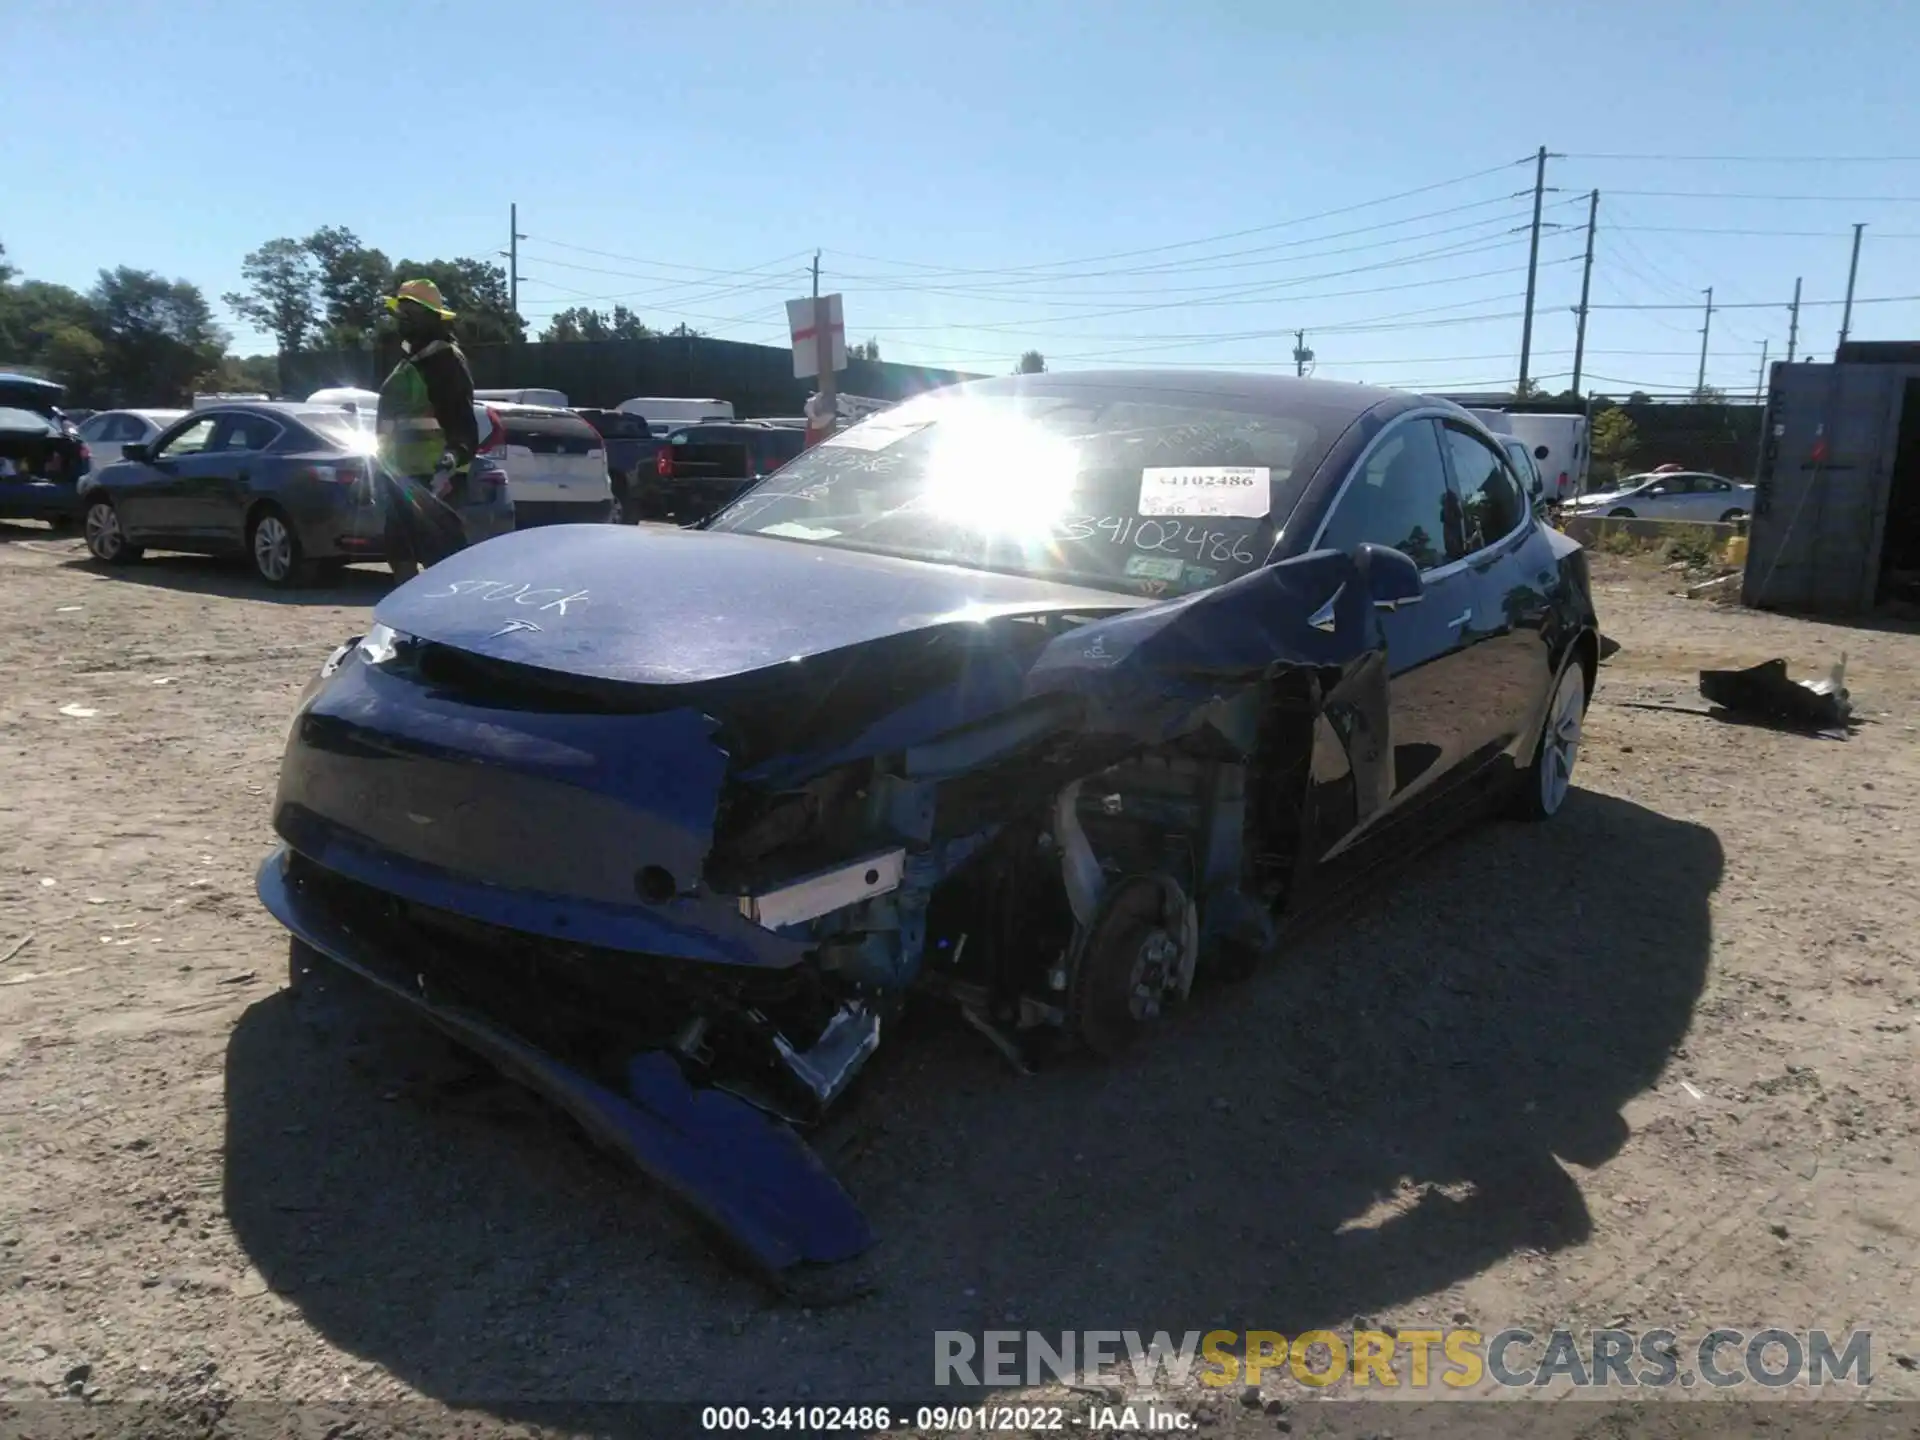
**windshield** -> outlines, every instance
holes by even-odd
[[[716,517],[707,528],[1052,578],[1157,597],[1207,588],[1247,572],[1266,560],[1275,534],[1274,496],[1321,453],[1314,425],[1296,417],[1081,395],[928,396],[872,417],[807,450]]]

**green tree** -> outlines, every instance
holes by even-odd
[[[870,338],[863,343],[857,343],[849,349],[849,358],[874,362],[880,361],[880,350],[877,339]]]
[[[303,242],[285,237],[268,241],[245,257],[240,268],[249,288],[224,295],[224,302],[242,319],[273,336],[281,353],[300,351],[320,323],[315,301],[316,262]]]
[[[156,273],[123,266],[103,271],[87,298],[95,315],[94,333],[102,346],[100,389],[112,404],[185,404],[202,380],[218,370],[228,337],[214,324],[206,299],[198,287],[184,280],[168,280]]]
[[[5,260],[6,253],[4,244],[0,244],[0,284],[7,284],[18,273],[17,269]]]
[[[1043,354],[1037,350],[1028,350],[1022,354],[1015,368],[1015,374],[1038,374],[1046,372],[1046,363]]]
[[[280,393],[279,359],[274,355],[257,355],[242,357],[229,354],[222,357],[213,380],[214,389],[228,393],[265,393],[276,396]]]
[[[341,226],[324,226],[300,242],[312,260],[319,315],[318,341],[330,349],[364,348],[370,345],[383,313],[381,299],[395,282],[393,265],[381,250],[364,246],[352,231]]]
[[[555,313],[539,336],[542,343],[570,343],[608,339],[609,326],[605,316],[588,307],[572,307]]]
[[[1629,458],[1638,448],[1637,430],[1629,414],[1619,406],[1611,406],[1594,416],[1591,427],[1590,452],[1593,460],[1609,477],[1616,478],[1623,472]]]

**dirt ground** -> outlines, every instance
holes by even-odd
[[[1658,565],[1595,557],[1603,623],[1623,648],[1604,665],[1571,800],[1548,827],[1487,823],[1384,885],[1369,907],[1304,939],[1251,981],[1201,997],[1132,1061],[1018,1077],[969,1031],[935,1020],[882,1051],[863,1145],[834,1163],[879,1233],[871,1298],[824,1310],[783,1304],[721,1263],[644,1183],[588,1150],[530,1099],[474,1074],[441,1040],[346,985],[299,1014],[285,991],[286,938],[253,897],[279,755],[295,697],[334,644],[362,630],[387,577],[356,569],[335,589],[271,597],[233,566],[172,556],[109,574],[47,530],[0,524],[0,1401],[157,1398],[181,1404],[404,1399],[493,1423],[532,1401],[646,1399],[840,1402],[927,1395],[936,1329],[1300,1329],[1362,1317],[1388,1325],[1872,1328],[1877,1395],[1920,1398],[1920,1156],[1915,1147],[1920,1025],[1920,634],[1804,622],[1676,598]],[[1845,741],[1785,734],[1697,714],[1696,670],[1783,656],[1809,676],[1844,652],[1863,725]]]

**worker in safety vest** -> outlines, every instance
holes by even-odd
[[[457,507],[465,497],[466,473],[479,443],[471,371],[451,332],[455,313],[445,306],[436,283],[424,278],[407,281],[383,302],[395,316],[404,356],[380,388],[376,423],[378,455],[387,477],[386,549],[393,572],[403,579],[466,546],[466,532]]]

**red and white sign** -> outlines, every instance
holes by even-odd
[[[811,297],[787,301],[787,307],[794,359],[795,378],[809,378],[819,375],[819,337],[824,324],[830,347],[829,369],[835,373],[847,367],[847,353],[841,294],[819,296],[817,301]]]

